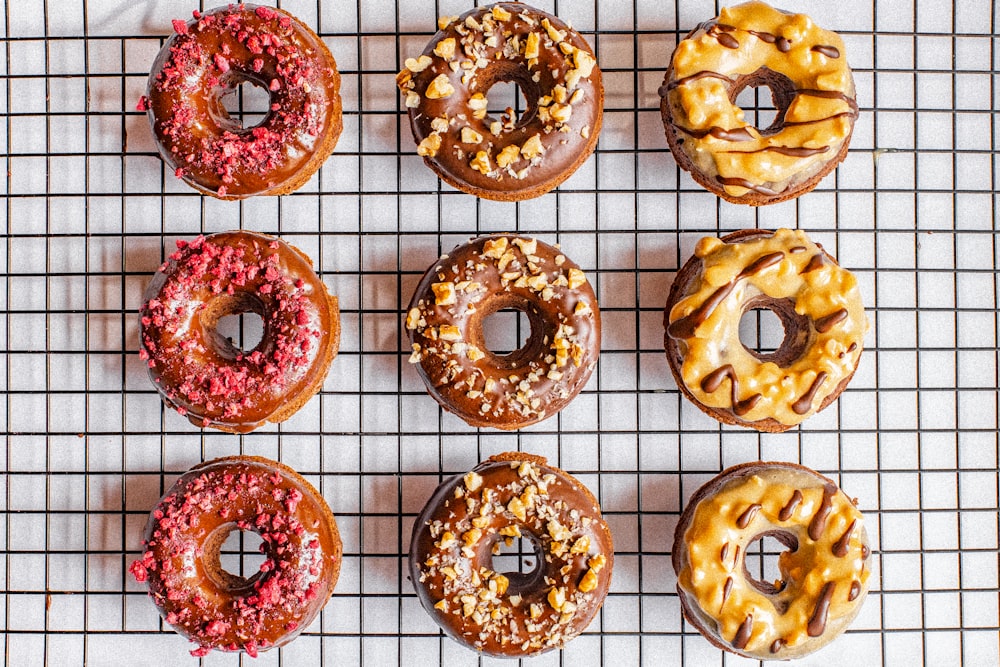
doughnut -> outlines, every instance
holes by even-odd
[[[409,556],[410,576],[422,605],[447,634],[461,644],[487,655],[502,657],[525,657],[562,647],[590,624],[602,605],[610,585],[614,557],[611,533],[591,492],[572,476],[548,464],[543,457],[509,451],[492,457],[464,475],[455,476],[440,485],[415,521]],[[503,544],[511,546],[517,537],[529,541],[534,551],[534,569],[528,572],[497,572],[492,562]]]
[[[871,552],[861,512],[834,482],[814,471],[796,464],[754,462],[731,467],[698,489],[685,508],[676,529],[671,555],[684,616],[716,647],[746,657],[762,660],[786,660],[803,656],[821,648],[843,633],[858,613],[868,590]],[[757,581],[749,574],[745,558],[747,547],[763,537],[773,537],[788,549],[777,558],[781,578],[774,582]]]
[[[174,174],[198,191],[224,199],[241,199],[259,194],[276,195],[289,193],[304,185],[331,153],[342,129],[340,80],[335,61],[322,40],[308,27],[283,10],[247,4],[232,4],[202,13],[196,10],[192,21],[173,20],[174,34],[167,40],[152,65],[145,95],[141,97],[136,109],[146,111],[159,152]],[[269,112],[257,126],[245,127],[227,113],[222,100],[245,82],[269,91]]]
[[[786,431],[832,403],[846,387],[858,365],[868,324],[856,278],[800,230],[780,229],[776,231],[742,230],[720,238],[708,237],[699,240],[693,255],[678,273],[671,288],[664,313],[666,355],[680,391],[706,414],[725,424],[740,425],[767,432]],[[778,317],[784,329],[784,340],[774,352],[764,353],[746,348],[739,339],[739,322],[744,313],[754,309],[768,309]]]
[[[409,304],[405,324],[411,345],[410,363],[415,365],[431,396],[444,408],[473,426],[513,430],[536,423],[562,410],[582,390],[597,363],[600,345],[600,313],[595,294],[583,271],[555,247],[533,239],[511,235],[494,235],[477,238],[440,257],[422,277]],[[484,319],[505,308],[525,312],[532,329],[522,348],[502,356],[487,349],[483,332]]]
[[[128,569],[138,582],[147,584],[150,597],[167,623],[198,646],[190,653],[199,658],[212,650],[243,651],[255,658],[257,652],[288,643],[313,621],[331,595],[340,573],[342,546],[334,517],[320,493],[295,471],[280,463],[256,456],[232,456],[199,464],[180,477],[160,500],[147,521],[143,540],[144,552]],[[233,530],[255,532],[262,538],[261,552],[266,557],[258,572],[247,579],[227,572],[220,564],[220,548]]]
[[[541,196],[567,179],[593,152],[601,129],[604,97],[601,73],[592,50],[581,35],[554,16],[520,3],[499,3],[470,10],[461,16],[440,18],[439,29],[418,59],[407,58],[396,82],[403,93],[418,154],[443,181],[464,192],[489,200],[517,201]],[[499,82],[514,82],[523,94],[526,108],[519,118],[510,107],[499,119],[489,114],[487,94]]]
[[[268,422],[280,422],[290,417],[320,388],[339,346],[340,329],[338,303],[312,269],[310,258],[280,239],[259,233],[233,231],[177,241],[177,249],[157,271],[143,296],[140,312],[140,358],[146,363],[149,375],[165,404],[201,427],[211,427],[234,433],[246,433]],[[263,338],[252,351],[239,350],[216,330],[222,317],[253,312],[263,319]]]
[[[731,202],[758,206],[792,199],[811,190],[845,158],[858,111],[852,73],[844,55],[843,41],[837,34],[817,27],[807,15],[785,13],[759,1],[722,9],[718,18],[699,25],[677,45],[660,91],[661,113],[669,146],[679,166],[691,173],[694,180],[711,192]],[[759,129],[745,120],[744,111],[735,105],[738,94],[747,87],[769,87],[776,112],[772,125]]]

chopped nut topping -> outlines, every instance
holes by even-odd
[[[442,325],[439,330],[439,339],[447,341],[457,341],[462,339],[461,332],[457,326],[453,325]]]
[[[485,175],[490,174],[491,168],[488,152],[484,151],[479,151],[469,164],[475,170]]]
[[[449,122],[447,117],[437,117],[432,119],[430,124],[432,129],[436,132],[443,133],[447,132],[449,128]]]
[[[598,579],[597,574],[591,567],[583,576],[578,585],[578,590],[584,593],[588,593],[592,591],[597,587]]]
[[[580,71],[582,79],[590,76],[596,63],[596,61],[592,55],[583,49],[576,49],[574,53],[574,60],[576,68]]]
[[[589,550],[591,542],[589,536],[584,535],[577,539],[571,549],[570,553],[575,554],[584,554]]]
[[[456,297],[455,284],[449,282],[435,283],[430,287],[435,295],[435,302],[437,306],[453,305],[456,301]]]
[[[574,313],[578,315],[582,315],[592,311],[589,305],[586,301],[580,300],[575,307]]]
[[[601,569],[605,568],[606,562],[606,558],[603,554],[599,554],[589,559],[588,564],[589,567],[594,570],[595,573],[599,573]]]
[[[560,523],[555,519],[550,519],[547,524],[547,529],[550,535],[554,540],[562,542],[572,537],[572,532],[567,527]]]
[[[513,497],[507,505],[507,510],[511,512],[517,518],[522,521],[526,521],[526,507],[519,497]]]
[[[542,27],[545,28],[550,39],[557,44],[564,41],[567,32],[558,30],[553,26],[552,26],[548,18],[544,18],[541,22]]]
[[[434,604],[434,608],[443,611],[447,612],[448,608],[448,603],[447,599],[443,599]]]
[[[433,51],[435,55],[446,60],[451,60],[454,56],[456,44],[456,41],[452,36],[439,42],[435,47]]]
[[[433,132],[420,142],[417,148],[418,155],[425,157],[435,157],[442,144],[441,136],[437,132]]]
[[[466,489],[470,492],[474,492],[482,486],[483,479],[479,474],[474,471],[471,471],[464,476],[464,481]]]
[[[479,360],[485,357],[485,355],[477,346],[470,345],[467,350],[466,353],[469,360],[474,362]]]
[[[471,144],[480,144],[483,140],[483,136],[470,127],[464,127],[461,131],[461,139],[462,143]]]
[[[416,329],[419,324],[420,318],[420,312],[419,308],[415,307],[409,310],[407,314],[406,321],[406,328],[410,330]]]
[[[516,145],[507,145],[496,157],[497,165],[502,168],[505,168],[520,158],[520,148]]]
[[[553,609],[560,612],[566,601],[565,589],[561,587],[553,587],[550,591],[547,597],[548,602]]]
[[[520,538],[522,534],[519,527],[515,524],[512,524],[500,529],[499,534],[506,537]]]
[[[446,531],[441,537],[440,541],[438,542],[436,546],[441,549],[446,549],[452,546],[457,543],[457,541],[453,533]]]
[[[446,74],[440,74],[429,84],[425,93],[426,97],[430,99],[439,99],[446,98],[455,93],[455,90]]]
[[[502,133],[503,127],[503,123],[500,121],[493,121],[490,125],[490,131],[494,136],[498,136]]]
[[[438,19],[438,26],[440,30],[444,30],[453,22],[458,19],[458,16],[443,16]]]
[[[512,15],[502,7],[498,5],[494,5],[492,8],[492,14],[493,18],[499,21],[506,21],[511,19]]]
[[[584,272],[577,268],[570,268],[568,272],[569,289],[576,289],[586,283],[586,277]]]
[[[500,237],[495,239],[490,239],[485,242],[483,248],[483,257],[487,257],[495,259],[500,259],[508,249],[508,237]]]
[[[527,59],[535,59],[539,57],[539,43],[540,41],[538,33],[530,32],[527,37],[525,46],[524,57]]]
[[[404,65],[410,72],[417,73],[421,72],[431,65],[433,61],[429,56],[421,55],[418,59],[408,58],[404,61]]]
[[[570,118],[572,114],[572,106],[568,105],[554,104],[550,109],[550,114],[553,120],[554,120],[558,123],[566,123]]]
[[[528,239],[518,238],[513,240],[513,243],[518,246],[526,257],[534,255],[537,250],[537,241],[534,239]]]
[[[406,108],[417,108],[420,104],[420,99],[421,99],[419,94],[411,90],[407,92],[405,103]]]
[[[585,94],[583,89],[577,89],[570,98],[570,104],[577,104],[583,100]]]
[[[563,85],[559,84],[554,87],[552,91],[552,97],[554,101],[560,104],[564,104],[567,99],[567,89]]]
[[[465,546],[470,547],[474,546],[478,542],[482,535],[482,531],[476,527],[463,534],[462,539]]]
[[[585,139],[589,138],[590,134],[590,129],[589,125],[585,125],[580,131],[580,135]]]
[[[540,155],[545,150],[541,142],[541,138],[539,134],[534,135],[525,142],[521,149],[521,154],[525,159],[530,160]]]
[[[543,608],[538,604],[534,603],[530,605],[529,610],[530,617],[532,620],[536,620],[542,616],[543,612]]]

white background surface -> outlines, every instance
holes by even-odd
[[[535,2],[572,22],[596,46],[607,90],[605,126],[597,152],[559,191],[520,205],[480,202],[441,184],[416,156],[393,79],[402,58],[420,53],[441,14],[461,14],[469,2],[419,0],[309,1],[280,3],[324,35],[343,72],[345,131],[321,173],[294,195],[235,203],[202,198],[163,171],[144,116],[133,111],[171,18],[188,17],[194,3],[104,0],[7,1],[4,5],[0,136],[8,177],[0,180],[0,384],[0,421],[5,443],[0,481],[0,622],[9,664],[188,664],[188,644],[164,626],[141,588],[126,575],[148,511],[177,475],[204,459],[240,453],[278,458],[307,475],[329,500],[345,540],[345,571],[320,621],[287,648],[265,654],[253,664],[476,664],[478,657],[439,635],[403,575],[412,519],[443,475],[465,471],[492,453],[515,449],[541,454],[580,477],[599,495],[618,547],[613,588],[600,618],[564,651],[530,661],[532,665],[650,664],[731,665],[747,662],[714,649],[681,619],[668,555],[679,510],[698,485],[728,465],[761,458],[800,462],[832,476],[861,504],[875,548],[872,592],[851,630],[830,647],[796,664],[998,664],[997,169],[997,9],[983,0],[783,2],[845,36],[862,110],[847,161],[815,191],[797,200],[759,210],[721,203],[678,171],[662,136],[656,91],[678,35],[718,13],[713,1]],[[872,326],[858,374],[837,404],[788,433],[768,436],[716,424],[680,397],[662,354],[662,308],[674,271],[700,237],[750,226],[804,228],[859,277]],[[343,343],[322,393],[287,423],[242,437],[198,430],[162,407],[137,357],[136,312],[143,288],[176,238],[239,227],[279,234],[311,255],[343,308]],[[421,272],[443,251],[477,233],[512,230],[559,243],[596,283],[605,318],[601,363],[585,391],[559,416],[519,433],[479,432],[439,410],[401,352],[403,309]],[[205,664],[236,664],[239,656],[215,654]]]

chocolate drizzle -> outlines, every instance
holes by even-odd
[[[732,80],[728,77],[720,73],[708,70],[704,70],[697,73],[668,83],[665,87],[661,87],[659,91],[661,98],[667,92],[683,85],[706,78],[716,78],[732,84]]]
[[[848,317],[848,310],[841,308],[831,314],[816,320],[815,321],[815,328],[820,333],[826,333],[836,325]]]
[[[701,389],[707,393],[712,393],[720,387],[723,380],[729,378],[731,385],[731,398],[734,414],[741,417],[753,409],[762,397],[759,393],[754,394],[743,400],[739,400],[739,383],[737,375],[733,366],[728,364],[709,373],[701,382]]]
[[[729,548],[730,544],[727,541],[722,547],[720,553],[720,560],[724,563],[728,555]]]
[[[867,560],[871,552],[870,547],[866,544],[862,544],[862,559]]]
[[[800,274],[808,273],[820,269],[827,264],[826,254],[821,252],[813,256],[805,267],[800,272]]]
[[[734,638],[732,644],[734,648],[741,650],[745,648],[751,637],[753,624],[753,615],[749,613],[739,627],[735,637]]]
[[[774,152],[792,157],[803,158],[825,153],[830,150],[830,146],[823,146],[819,148],[793,147],[787,146],[767,146],[753,151],[724,151],[727,153],[735,153],[752,154],[764,152]]]
[[[842,558],[848,555],[850,539],[856,526],[857,520],[853,520],[839,540],[833,545],[832,550],[835,556]]]
[[[715,36],[720,45],[733,50],[739,49],[740,45],[737,39],[725,32],[721,32]]]
[[[731,593],[733,585],[733,581],[732,577],[728,577],[724,585],[722,599],[722,606],[725,605]]]
[[[827,371],[820,371],[807,391],[791,405],[793,411],[797,414],[802,415],[808,413],[811,407],[816,394],[819,389],[828,376]]]
[[[787,39],[783,37],[779,37],[776,41],[776,46],[779,51],[783,53],[786,53],[791,50],[791,42]]]
[[[757,503],[753,503],[737,518],[736,525],[741,529],[746,529],[761,509],[761,505]]]
[[[724,185],[735,186],[742,187],[755,192],[769,196],[776,196],[778,192],[760,185],[755,184],[743,178],[735,177],[724,177],[718,174],[715,180]]]
[[[781,638],[777,638],[770,646],[770,653],[774,654],[778,653],[784,646],[786,642]]]
[[[861,584],[858,580],[853,580],[849,592],[848,597],[848,601],[853,601],[857,598],[861,591]]]
[[[783,123],[784,127],[801,126],[819,123],[844,117],[848,117],[857,118],[857,111],[849,111],[847,112],[842,112],[825,117],[816,119],[800,121],[784,121]]]
[[[698,326],[708,318],[712,312],[731,292],[739,280],[753,275],[780,262],[785,257],[783,252],[774,252],[760,257],[744,269],[730,282],[720,287],[700,306],[686,316],[670,324],[667,331],[670,336],[676,339],[684,339],[693,337]],[[714,383],[716,390],[721,382],[722,376],[713,381],[708,380],[724,369],[719,369],[706,377],[702,384],[709,382],[710,386]],[[735,385],[735,373],[731,366],[727,366],[731,372]],[[715,390],[704,389],[710,393]]]
[[[814,45],[811,49],[811,51],[819,53],[829,58],[836,59],[840,58],[840,51],[836,47],[829,45]]]
[[[822,635],[825,631],[830,605],[835,588],[835,583],[831,581],[824,584],[820,597],[807,626],[807,632],[810,637],[817,637]]]
[[[779,520],[786,521],[790,519],[798,505],[802,502],[803,496],[800,490],[796,489],[788,503],[779,511]]]
[[[832,484],[826,484],[823,490],[823,497],[819,508],[810,523],[808,529],[808,535],[814,541],[819,540],[825,530],[828,517],[832,509],[832,499],[837,491],[837,487]]]
[[[757,139],[744,128],[726,129],[714,126],[706,130],[693,130],[678,126],[679,129],[695,138],[700,139],[710,135],[717,139],[734,142],[749,141],[753,141]]]

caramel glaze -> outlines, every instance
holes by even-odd
[[[851,75],[838,47],[815,40],[841,40],[834,34],[818,28],[806,16],[786,14],[757,1],[723,9],[723,15],[695,27],[677,46],[660,90],[662,119],[670,148],[680,166],[705,188],[730,202],[757,206],[784,201],[810,191],[845,158],[858,109]],[[735,104],[739,92],[747,87],[769,87],[778,115],[768,128],[749,128]],[[826,99],[807,114],[800,108],[791,113],[800,97]],[[707,87],[688,95],[687,88],[700,85],[706,79],[717,80],[728,99]],[[763,29],[764,25],[788,34],[791,38]],[[820,63],[809,57],[812,53],[823,57]],[[721,142],[736,143],[731,150]],[[728,16],[732,24],[724,23],[721,16]]]
[[[601,74],[590,46],[581,35],[554,16],[520,3],[500,3],[470,10],[461,16],[440,19],[441,30],[433,37],[419,59],[408,59],[396,80],[405,97],[414,139],[427,165],[452,187],[483,198],[511,202],[536,197],[558,186],[580,166],[594,150],[602,124],[604,95]],[[487,96],[491,87],[498,82],[516,82],[527,104],[520,118],[512,118],[510,110],[499,119],[486,113]]]
[[[431,395],[446,409],[473,425],[515,430],[542,420],[564,408],[583,388],[596,365],[600,346],[600,314],[594,291],[580,268],[557,249],[540,241],[512,235],[494,235],[474,239],[438,259],[423,276],[410,302],[405,325],[412,347],[411,363],[415,364]],[[486,346],[483,335],[483,320],[506,307],[526,312],[532,329],[525,346],[505,356],[495,355]]]
[[[140,356],[147,365],[149,375],[166,404],[198,426],[245,434],[269,421],[280,422],[292,415],[320,388],[339,345],[339,311],[336,297],[330,296],[305,255],[276,237],[250,232],[226,232],[177,243],[177,249],[159,269],[144,293],[140,313]],[[217,322],[226,315],[254,312],[263,318],[263,335],[259,344],[249,352],[241,351],[216,331]]]
[[[410,575],[423,607],[452,639],[484,654],[505,657],[524,657],[562,647],[586,628],[598,612],[610,587],[614,557],[611,533],[591,492],[572,476],[548,464],[543,457],[511,452],[491,457],[465,475],[457,475],[440,485],[415,521],[409,556]],[[535,570],[527,573],[496,573],[492,560],[503,542],[511,543],[520,536],[535,546]]]
[[[842,633],[856,616],[868,590],[871,552],[862,517],[848,497],[829,479],[805,467],[790,463],[751,462],[729,468],[697,490],[685,507],[675,532],[672,556],[684,616],[716,647],[750,658],[786,660],[803,656],[824,646]],[[750,579],[739,549],[766,536],[775,537],[789,549],[778,557],[782,580],[775,585]],[[734,543],[737,555],[731,563],[726,559]]]
[[[339,74],[334,60],[324,43],[313,31],[283,10],[246,4],[233,4],[203,13],[195,11],[192,21],[174,20],[175,33],[163,46],[151,68],[146,95],[139,102],[138,109],[147,112],[159,151],[174,174],[199,191],[224,199],[239,199],[260,194],[283,194],[299,188],[321,165],[333,149],[342,128]],[[258,126],[247,129],[228,115],[221,98],[246,82],[270,91],[270,110]]]
[[[291,641],[314,620],[332,593],[340,572],[342,545],[334,518],[322,496],[302,477],[283,464],[258,457],[238,456],[218,459],[195,466],[176,481],[151,512],[144,534],[144,554],[128,568],[136,580],[147,584],[151,598],[168,624],[197,645],[191,655],[202,657],[212,650],[245,651],[250,655]],[[266,559],[258,572],[247,579],[221,569],[219,551],[227,535],[234,530],[256,532],[264,539],[260,548]]]
[[[723,423],[748,426],[762,431],[781,432],[795,425],[769,416],[762,419],[753,419],[745,417],[763,400],[762,387],[751,393],[742,391],[746,383],[732,363],[723,363],[702,376],[696,387],[706,394],[713,394],[729,380],[730,408],[713,408],[702,403],[687,384],[682,371],[687,355],[687,342],[744,281],[766,270],[789,273],[783,263],[807,250],[793,238],[782,251],[763,254],[750,262],[688,313],[671,321],[672,308],[688,295],[697,292],[704,277],[703,260],[695,254],[679,271],[672,285],[664,313],[665,336],[664,342],[670,367],[681,391],[705,412]],[[806,355],[812,345],[817,344],[817,334],[830,334],[849,319],[850,314],[844,307],[818,317],[792,298],[779,298],[763,293],[744,300],[740,313],[756,308],[769,308],[779,317],[786,333],[785,340],[776,352],[766,355],[749,351],[759,362],[772,362],[786,369]],[[826,371],[819,370],[804,392],[789,399],[788,405],[792,413],[800,418],[823,409],[839,396],[853,375],[853,371],[833,388]],[[815,254],[810,257],[798,275],[832,267],[839,271],[836,261],[818,246],[813,246]],[[753,229],[735,232],[719,239],[726,244],[749,242],[773,236],[774,232]],[[859,353],[854,362],[855,369],[860,359],[858,342],[852,341],[841,355]],[[722,346],[722,331],[713,330]],[[791,278],[805,282],[806,278]]]

